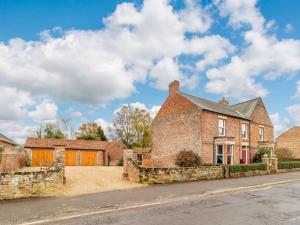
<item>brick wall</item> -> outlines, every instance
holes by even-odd
[[[46,171],[19,172],[11,173],[0,173],[0,199],[8,199],[21,198],[35,196],[41,196],[46,195],[53,191],[60,189],[62,187],[64,178],[64,168],[59,168]]]
[[[112,142],[108,142],[106,148],[107,153],[109,157],[110,162],[109,165],[114,166],[118,165],[119,161],[123,158],[123,150],[126,146],[122,143],[118,141],[114,141]]]
[[[21,168],[26,166],[26,156],[25,152],[13,152],[11,153],[5,153],[1,155],[0,156],[0,172],[12,172],[17,170]]]
[[[293,154],[293,157],[299,159],[300,159],[300,127],[293,127],[293,128],[289,130],[281,135],[276,139],[276,148],[286,148],[290,150]]]

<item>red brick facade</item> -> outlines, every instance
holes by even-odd
[[[280,135],[276,140],[276,148],[286,148],[290,150],[293,153],[293,157],[297,159],[300,159],[300,127],[294,127]]]
[[[216,163],[216,145],[223,145],[223,163],[227,165],[227,158],[237,165],[242,158],[247,158],[247,163],[251,162],[258,148],[260,126],[264,130],[263,141],[268,142],[273,142],[273,128],[272,123],[261,99],[256,99],[257,102],[252,112],[250,117],[236,116],[229,114],[225,114],[204,109],[200,107],[192,101],[183,96],[179,91],[179,83],[174,82],[169,85],[169,95],[157,115],[152,124],[152,150],[151,154],[153,166],[158,167],[169,167],[174,166],[176,155],[183,150],[191,150],[200,155],[203,163]],[[218,129],[219,119],[225,120],[225,136],[219,136]],[[242,124],[245,123],[249,129],[247,139],[242,139]],[[230,107],[224,98],[217,106]],[[227,149],[232,149],[232,157],[227,156]],[[247,146],[247,157],[244,150],[242,153],[242,146]]]

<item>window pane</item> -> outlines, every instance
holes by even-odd
[[[222,145],[218,145],[217,150],[217,154],[223,155],[223,146]]]
[[[232,164],[232,160],[231,162],[232,156],[230,155],[228,156],[227,157],[227,164]]]
[[[222,155],[218,155],[217,158],[217,164],[223,164],[223,156]]]

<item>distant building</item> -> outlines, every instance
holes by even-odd
[[[65,166],[102,166],[117,165],[119,161],[123,159],[123,150],[126,146],[124,144],[118,141],[112,141],[82,140],[68,140],[62,139],[40,138],[28,138],[24,146],[27,150],[27,151],[31,156],[32,162],[32,166],[40,166],[44,162],[49,163],[53,162],[55,157],[54,150],[57,146],[64,148],[64,158]]]
[[[300,127],[296,126],[293,127],[276,138],[276,148],[286,148],[290,150],[293,154],[293,157],[299,159],[300,159]]]
[[[176,155],[183,150],[191,150],[200,156],[204,163],[233,164],[239,164],[240,162],[251,163],[254,156],[257,152],[260,144],[264,144],[273,142],[273,126],[262,99],[258,98],[230,106],[228,101],[224,98],[218,103],[180,92],[178,81],[173,81],[169,86],[169,94],[155,118],[152,124],[152,141],[151,158],[153,166],[162,167],[167,167],[174,166]]]
[[[0,133],[0,153],[4,153],[4,152],[6,153],[14,151],[14,150],[17,145],[18,144],[11,139]]]

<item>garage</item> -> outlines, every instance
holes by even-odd
[[[64,158],[65,156],[64,160],[65,166],[76,166],[77,164],[77,155],[75,150],[66,150],[64,153]]]
[[[90,151],[84,150],[86,151],[80,151],[80,165],[83,166],[96,166],[97,164],[97,152],[95,151]]]
[[[40,165],[45,164],[50,165],[53,161],[53,150],[38,149],[34,149],[33,151],[32,149],[32,166],[42,166]]]

